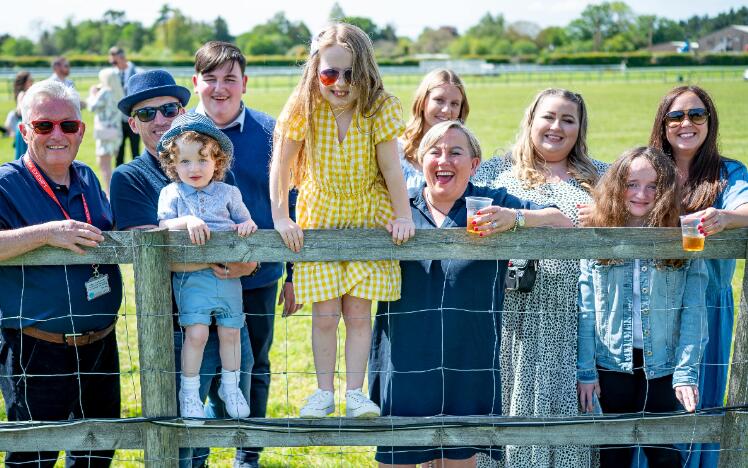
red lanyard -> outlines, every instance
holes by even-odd
[[[23,158],[25,165],[41,188],[59,207],[66,219],[71,219],[66,211],[61,204],[49,185],[28,155]],[[92,221],[87,203],[84,195],[81,192],[81,195],[87,223],[92,225]]]

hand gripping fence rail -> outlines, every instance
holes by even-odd
[[[133,264],[134,272],[140,370],[142,417],[111,420],[88,419],[60,422],[37,421],[0,423],[0,451],[143,449],[145,466],[171,466],[178,458],[177,447],[195,446],[212,447],[258,446],[271,447],[392,445],[393,433],[399,445],[419,446],[546,445],[581,444],[585,445],[624,444],[720,443],[720,467],[748,467],[748,305],[746,298],[748,271],[744,273],[726,407],[693,413],[641,414],[544,418],[490,417],[383,417],[365,421],[343,418],[316,420],[280,418],[207,421],[203,426],[187,428],[178,417],[174,374],[175,370],[169,262],[199,263],[397,259],[402,260],[491,259],[664,258],[747,258],[748,229],[725,231],[708,238],[703,252],[683,252],[679,228],[610,228],[566,229],[535,228],[483,238],[472,237],[462,229],[421,230],[404,246],[395,246],[384,230],[306,230],[304,249],[296,254],[286,248],[275,231],[260,231],[243,240],[233,233],[214,233],[206,246],[192,246],[186,233],[161,230],[105,233],[106,241],[80,255],[47,246],[5,261],[0,265]]]

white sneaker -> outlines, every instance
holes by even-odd
[[[218,395],[224,403],[225,409],[228,414],[231,418],[245,418],[249,416],[250,410],[249,406],[245,398],[241,392],[237,387],[231,388],[227,388],[223,385],[220,385],[218,391]]]
[[[306,404],[300,409],[300,418],[322,418],[332,413],[333,413],[335,405],[334,402],[334,392],[318,389],[306,399]]]
[[[377,405],[364,395],[360,389],[350,390],[346,392],[346,416],[356,418],[374,418],[380,416],[380,409]]]
[[[203,403],[199,398],[199,394],[196,392],[186,392],[180,388],[179,397],[179,402],[180,414],[187,425],[203,425],[205,416]]]

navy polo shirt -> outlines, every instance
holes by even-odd
[[[93,265],[69,265],[65,266],[14,266],[0,267],[0,282],[2,289],[0,296],[0,325],[4,328],[18,328],[33,326],[46,331],[61,333],[73,333],[104,329],[112,323],[120,307],[122,296],[122,281],[118,265],[101,265],[97,268],[100,274],[107,274],[111,292],[88,302],[84,283],[93,276]],[[0,229],[9,230],[66,219],[59,207],[43,190],[23,163],[23,158],[0,166]],[[74,161],[70,169],[70,187],[60,186],[50,179],[40,170],[61,204],[72,219],[85,222],[86,218],[82,198],[86,198],[93,225],[104,231],[112,230],[113,225],[111,208],[93,171],[83,163]]]

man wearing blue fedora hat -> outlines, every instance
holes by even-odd
[[[184,108],[189,101],[191,93],[187,88],[177,85],[173,77],[165,70],[153,70],[133,75],[127,82],[127,95],[119,102],[118,107],[128,118],[129,124],[134,132],[140,135],[145,147],[143,153],[132,161],[119,167],[113,172],[110,195],[117,230],[146,229],[158,227],[157,207],[160,190],[171,182],[160,166],[157,157],[158,140],[170,129],[173,120],[179,115],[184,113]],[[212,325],[201,368],[200,397],[204,400],[215,376],[220,374],[220,359],[216,329]],[[253,362],[247,331],[245,326],[241,332],[241,377],[240,386],[245,398],[249,399],[250,374]],[[208,455],[208,449],[180,449],[180,467],[201,467]],[[252,274],[258,264],[254,262],[242,263],[231,263],[213,269],[222,278],[229,274],[236,277]],[[183,340],[183,336],[175,315],[174,336],[177,376],[181,369],[180,357]],[[220,417],[226,416],[219,398],[213,408],[213,415]],[[233,174],[228,172],[225,179],[227,183],[234,184]],[[177,391],[180,382],[177,377]]]

